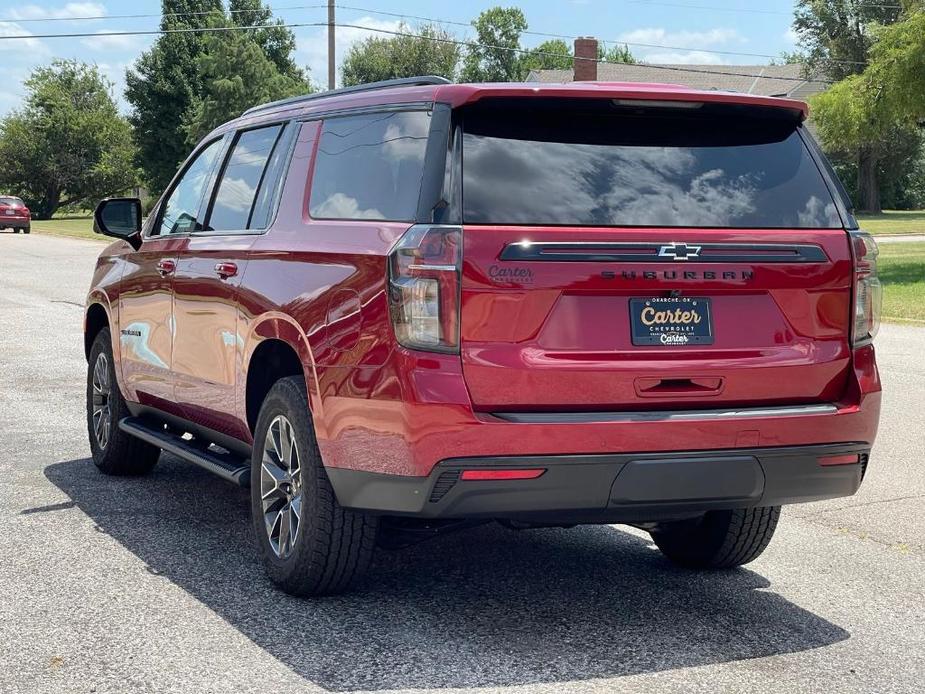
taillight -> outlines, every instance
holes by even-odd
[[[462,253],[462,229],[457,226],[427,225],[414,225],[404,234],[392,251],[389,258],[389,291],[390,313],[397,341],[403,346],[418,350],[458,353],[459,347],[460,280]]]
[[[878,332],[880,322],[882,299],[882,287],[878,276],[877,261],[879,250],[876,242],[870,234],[862,231],[849,231],[854,265],[854,312],[852,328],[852,345],[856,347],[871,341]]]

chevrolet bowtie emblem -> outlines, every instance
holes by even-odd
[[[680,261],[685,261],[699,256],[701,250],[701,246],[690,245],[683,243],[671,243],[673,244],[661,246],[659,249],[658,256],[672,259]]]

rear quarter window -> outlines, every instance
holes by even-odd
[[[333,118],[324,121],[316,153],[309,207],[310,216],[317,219],[370,219],[396,221],[413,221],[417,210],[430,124],[430,113],[423,111],[376,113]]]
[[[579,103],[564,99],[557,104],[537,104],[529,109],[520,104],[502,104],[474,109],[463,114],[463,213],[465,222],[491,224],[690,227],[791,228],[836,228],[842,225],[836,205],[793,120],[766,110],[718,108],[619,108],[607,100]]]

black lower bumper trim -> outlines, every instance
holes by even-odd
[[[819,457],[856,453],[864,461],[871,447],[863,442],[824,445],[668,453],[477,458],[458,458],[441,461],[427,477],[405,477],[328,467],[327,472],[338,499],[342,506],[389,515],[402,515],[429,518],[508,518],[549,522],[640,522],[695,515],[710,510],[791,504],[852,495],[860,488],[862,464],[820,466]],[[465,480],[460,477],[461,470],[493,468],[540,468],[546,469],[540,478],[520,480]]]

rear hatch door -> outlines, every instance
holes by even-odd
[[[463,109],[463,252],[461,351],[464,374],[475,407],[484,411],[656,409],[700,408],[830,402],[842,394],[850,361],[848,335],[851,289],[851,255],[837,206],[790,112],[716,105],[674,108],[618,105],[609,100],[496,100]]]

